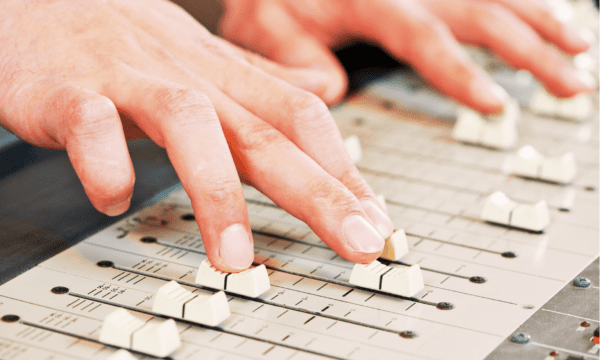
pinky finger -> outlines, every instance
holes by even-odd
[[[67,87],[55,92],[47,105],[50,117],[46,119],[59,142],[66,148],[70,160],[81,182],[88,197],[96,209],[110,216],[120,215],[129,208],[132,195],[135,178],[133,166],[129,154],[120,118],[116,108],[110,99],[87,89],[75,87]]]

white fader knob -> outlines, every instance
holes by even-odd
[[[517,131],[516,124],[520,117],[520,108],[516,99],[509,99],[502,114],[495,116],[484,116],[468,108],[459,108],[457,112],[457,120],[453,130],[452,135],[458,141],[475,144],[497,149],[509,149],[515,146],[517,139]]]
[[[533,178],[538,178],[541,166],[544,160],[544,156],[539,153],[536,149],[529,145],[527,145],[518,150],[517,154],[514,160],[513,166],[512,173],[516,175]]]
[[[163,357],[167,356],[176,350],[181,346],[181,341],[174,319],[169,319],[165,321],[157,321],[156,319],[149,322],[143,327],[133,333],[131,349],[137,351],[153,355],[159,357]]]
[[[408,253],[408,245],[406,235],[404,230],[401,229],[396,231],[387,239],[386,238],[384,249],[380,257],[387,260],[396,261]]]
[[[132,334],[141,328],[145,325],[145,321],[133,315],[124,309],[117,309],[104,318],[102,327],[99,339],[101,342],[123,348],[131,348],[131,342]]]
[[[392,268],[392,270],[384,274],[381,281],[381,290],[383,291],[408,297],[414,296],[418,292],[423,289],[424,285],[421,271],[419,265],[416,264],[409,267],[401,268]]]
[[[570,152],[560,157],[548,158],[545,159],[542,164],[540,176],[541,179],[564,184],[572,182],[577,174],[577,167],[573,153]]]
[[[206,258],[201,264],[198,270],[196,281],[197,284],[234,293],[251,297],[256,297],[270,289],[270,283],[265,265],[261,265],[249,269],[239,273],[227,273],[220,271],[213,267]]]
[[[477,113],[469,109],[463,108],[459,108],[457,115],[457,120],[452,133],[453,138],[459,141],[474,144],[480,144],[481,134],[485,125],[485,120]]]
[[[172,317],[181,318],[194,322],[210,326],[216,326],[230,316],[230,311],[225,293],[221,291],[211,295],[205,294],[195,294],[185,289],[176,282],[172,281],[159,288],[154,301],[152,311]]]
[[[344,140],[344,144],[349,155],[353,163],[356,164],[361,160],[363,155],[362,150],[361,144],[359,139],[357,135],[352,135]]]
[[[165,321],[154,320],[147,322],[133,315],[124,309],[117,309],[105,318],[102,327],[99,340],[103,343],[119,347],[126,348],[159,357],[167,356],[181,346],[180,338],[175,323],[172,319]]]
[[[557,116],[577,121],[583,121],[587,119],[591,116],[593,109],[593,102],[590,94],[582,94],[571,98],[563,99],[556,98],[550,94],[543,88],[539,87],[535,91],[531,101],[530,102],[529,107],[532,112],[539,115],[553,116]]]
[[[541,232],[549,225],[550,221],[547,203],[543,200],[534,204],[519,204],[509,199],[504,193],[497,191],[489,196],[484,206],[481,218],[486,221],[536,232]]]
[[[137,360],[137,358],[132,355],[129,351],[122,349],[120,349],[107,358],[107,360]]]
[[[528,145],[521,148],[518,152],[514,160],[512,173],[516,175],[544,180],[564,184],[572,182],[577,173],[577,168],[574,156],[571,152],[560,157],[546,158],[531,146]]]
[[[355,264],[351,274],[349,282],[352,284],[363,287],[378,290],[407,297],[411,297],[424,288],[422,274],[419,265],[414,265],[407,268],[396,268],[387,266],[377,261],[374,261],[369,264]]]

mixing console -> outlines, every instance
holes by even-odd
[[[466,113],[424,86],[410,74],[399,73],[373,84],[331,111],[359,169],[384,202],[397,230],[378,264],[356,265],[335,254],[302,222],[294,218],[252,187],[244,187],[255,244],[254,268],[238,275],[223,274],[210,267],[187,194],[179,187],[134,214],[119,221],[0,286],[0,359],[156,359],[329,359],[598,359],[599,151],[598,92],[578,103],[592,103],[592,110],[584,115],[579,107],[571,118],[567,104],[559,115],[541,114],[529,105],[537,88],[528,77],[497,66],[487,68],[521,105],[514,118],[478,118],[483,127],[508,128],[516,136],[504,146],[488,146],[487,140],[467,141],[452,134],[457,118]],[[502,131],[491,131],[486,137],[496,142]]]

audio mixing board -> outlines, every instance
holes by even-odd
[[[598,359],[599,293],[598,265],[599,247],[599,145],[598,92],[575,105],[540,97],[538,85],[522,72],[515,72],[493,62],[484,67],[520,103],[520,119],[508,119],[507,142],[494,142],[504,134],[504,127],[493,128],[491,141],[485,137],[486,127],[507,119],[482,119],[480,137],[465,143],[455,129],[464,111],[425,86],[409,72],[400,72],[370,85],[331,111],[344,138],[358,137],[361,146],[356,165],[377,194],[381,194],[396,229],[404,229],[409,252],[397,260],[381,259],[383,264],[399,270],[418,264],[425,287],[410,297],[355,285],[349,281],[354,265],[335,254],[306,226],[251,187],[244,186],[255,246],[254,266],[265,265],[271,288],[256,298],[225,288],[230,315],[217,325],[204,324],[184,316],[168,316],[157,310],[157,299],[167,284],[190,298],[211,298],[220,288],[197,284],[196,275],[206,255],[188,197],[177,185],[139,210],[0,285],[0,359],[151,359],[162,356],[143,349],[163,342],[168,333],[181,340],[168,358],[184,359]],[[124,353],[105,338],[106,318],[121,309],[126,310],[142,324],[154,324],[155,338]],[[496,215],[504,209],[491,195],[502,191],[512,210],[505,221]],[[517,208],[522,205],[537,211],[518,226]],[[550,219],[538,229],[531,225],[534,216]],[[532,150],[537,154],[530,174],[526,171]],[[592,106],[583,115],[582,104]],[[524,164],[519,173],[516,164]]]

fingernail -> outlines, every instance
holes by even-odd
[[[131,195],[128,199],[116,205],[108,206],[106,209],[105,214],[111,216],[117,216],[122,214],[126,211],[127,211],[130,205],[131,199]]]
[[[571,67],[567,67],[562,73],[562,79],[565,84],[570,88],[575,91],[590,91],[594,89],[596,85],[596,82],[593,76],[589,73],[585,71],[575,69]]]
[[[367,222],[361,215],[349,215],[343,220],[342,229],[343,236],[348,243],[355,251],[363,253],[373,253],[381,251],[383,249],[385,241],[374,227]]]
[[[564,40],[573,46],[582,48],[590,45],[590,42],[585,39],[585,38],[581,36],[581,32],[576,28],[572,26],[566,25],[563,28],[563,36]]]
[[[253,247],[248,233],[243,225],[239,224],[235,224],[230,226],[222,232],[220,240],[220,256],[223,261],[233,269],[238,270],[243,270],[248,268],[252,263],[254,256]]]
[[[471,91],[474,97],[478,99],[480,102],[484,103],[489,106],[499,107],[500,106],[504,106],[509,96],[503,88],[498,85],[493,83],[484,77],[479,77],[471,82]]]
[[[387,214],[378,206],[373,201],[365,199],[361,199],[360,203],[372,222],[379,233],[384,239],[388,237],[392,234],[393,230],[393,224],[391,220]]]

